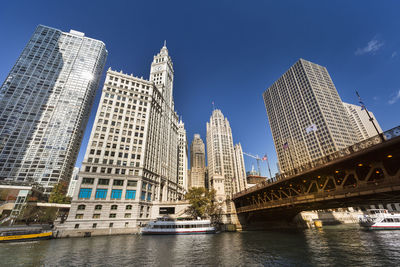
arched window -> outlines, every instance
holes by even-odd
[[[126,210],[132,210],[132,205],[126,205]]]
[[[117,205],[112,205],[111,208],[111,210],[117,210],[118,205],[117,207]]]
[[[85,210],[85,208],[86,206],[82,204],[83,205],[78,205],[78,210]]]
[[[96,205],[95,208],[95,210],[101,210],[102,209],[102,205]]]

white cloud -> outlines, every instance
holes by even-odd
[[[400,98],[400,90],[398,90],[398,92],[387,102],[391,105],[397,102]]]
[[[394,51],[391,56],[393,58],[397,56],[397,51]]]
[[[378,40],[375,38],[374,38],[370,41],[369,41],[367,45],[363,48],[358,48],[355,53],[355,55],[361,55],[369,53],[373,53],[379,50],[384,44],[383,42]]]

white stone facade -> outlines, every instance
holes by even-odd
[[[107,51],[103,42],[87,37],[82,33],[72,30],[68,33],[39,24],[28,43],[0,88],[0,179],[18,182],[34,182],[42,184],[48,193],[52,187],[61,180],[69,181],[79,150],[80,145],[107,56]]]
[[[165,45],[154,58],[151,68],[149,81],[109,69],[106,78],[90,139],[80,173],[69,216],[66,222],[61,228],[68,229],[83,229],[128,228],[133,227],[152,219],[152,210],[153,204],[167,201],[176,201],[183,198],[184,188],[179,185],[178,170],[178,117],[174,109],[172,94],[173,88],[173,75],[172,62]]]
[[[354,128],[355,128],[359,141],[362,141],[369,138],[377,135],[378,133],[369,119],[368,115],[365,110],[362,110],[362,107],[356,105],[343,102],[343,106],[344,105]],[[368,111],[374,122],[379,132],[382,133],[382,130],[377,120],[372,112]]]
[[[280,172],[285,172],[353,144],[358,141],[357,136],[335,87],[326,68],[308,61],[300,59],[272,85],[263,93],[264,100],[279,162]]]
[[[178,140],[179,138],[178,145],[178,183],[186,192],[188,189],[188,148],[186,132],[183,121],[179,121],[178,126]]]
[[[226,199],[231,199],[234,194],[240,191],[240,186],[243,182],[241,177],[244,166],[243,155],[241,160],[240,173],[238,171],[236,164],[237,163],[234,148],[231,128],[228,120],[224,116],[220,110],[216,109],[213,112],[209,122],[206,123],[207,135],[207,148],[208,170],[208,175],[210,182],[210,187],[216,189],[217,183],[220,183],[222,176],[223,180],[223,190],[225,193]],[[238,147],[238,157],[241,152]],[[244,172],[244,178],[245,176],[245,170]]]

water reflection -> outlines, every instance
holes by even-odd
[[[0,244],[0,266],[155,266],[194,266],[198,265],[209,266],[396,266],[400,259],[400,231],[364,231],[357,227],[341,226],[335,226],[319,229],[270,231],[260,232],[224,233],[214,235],[158,236],[141,236],[135,235],[61,239],[27,243]]]

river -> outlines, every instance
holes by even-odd
[[[129,235],[58,239],[24,243],[12,243],[0,244],[0,266],[200,266],[350,266],[400,266],[400,231],[368,231],[361,229],[357,226],[341,225],[339,226],[327,226],[321,229],[289,230],[281,230],[233,233],[223,233],[212,235],[154,236]]]

